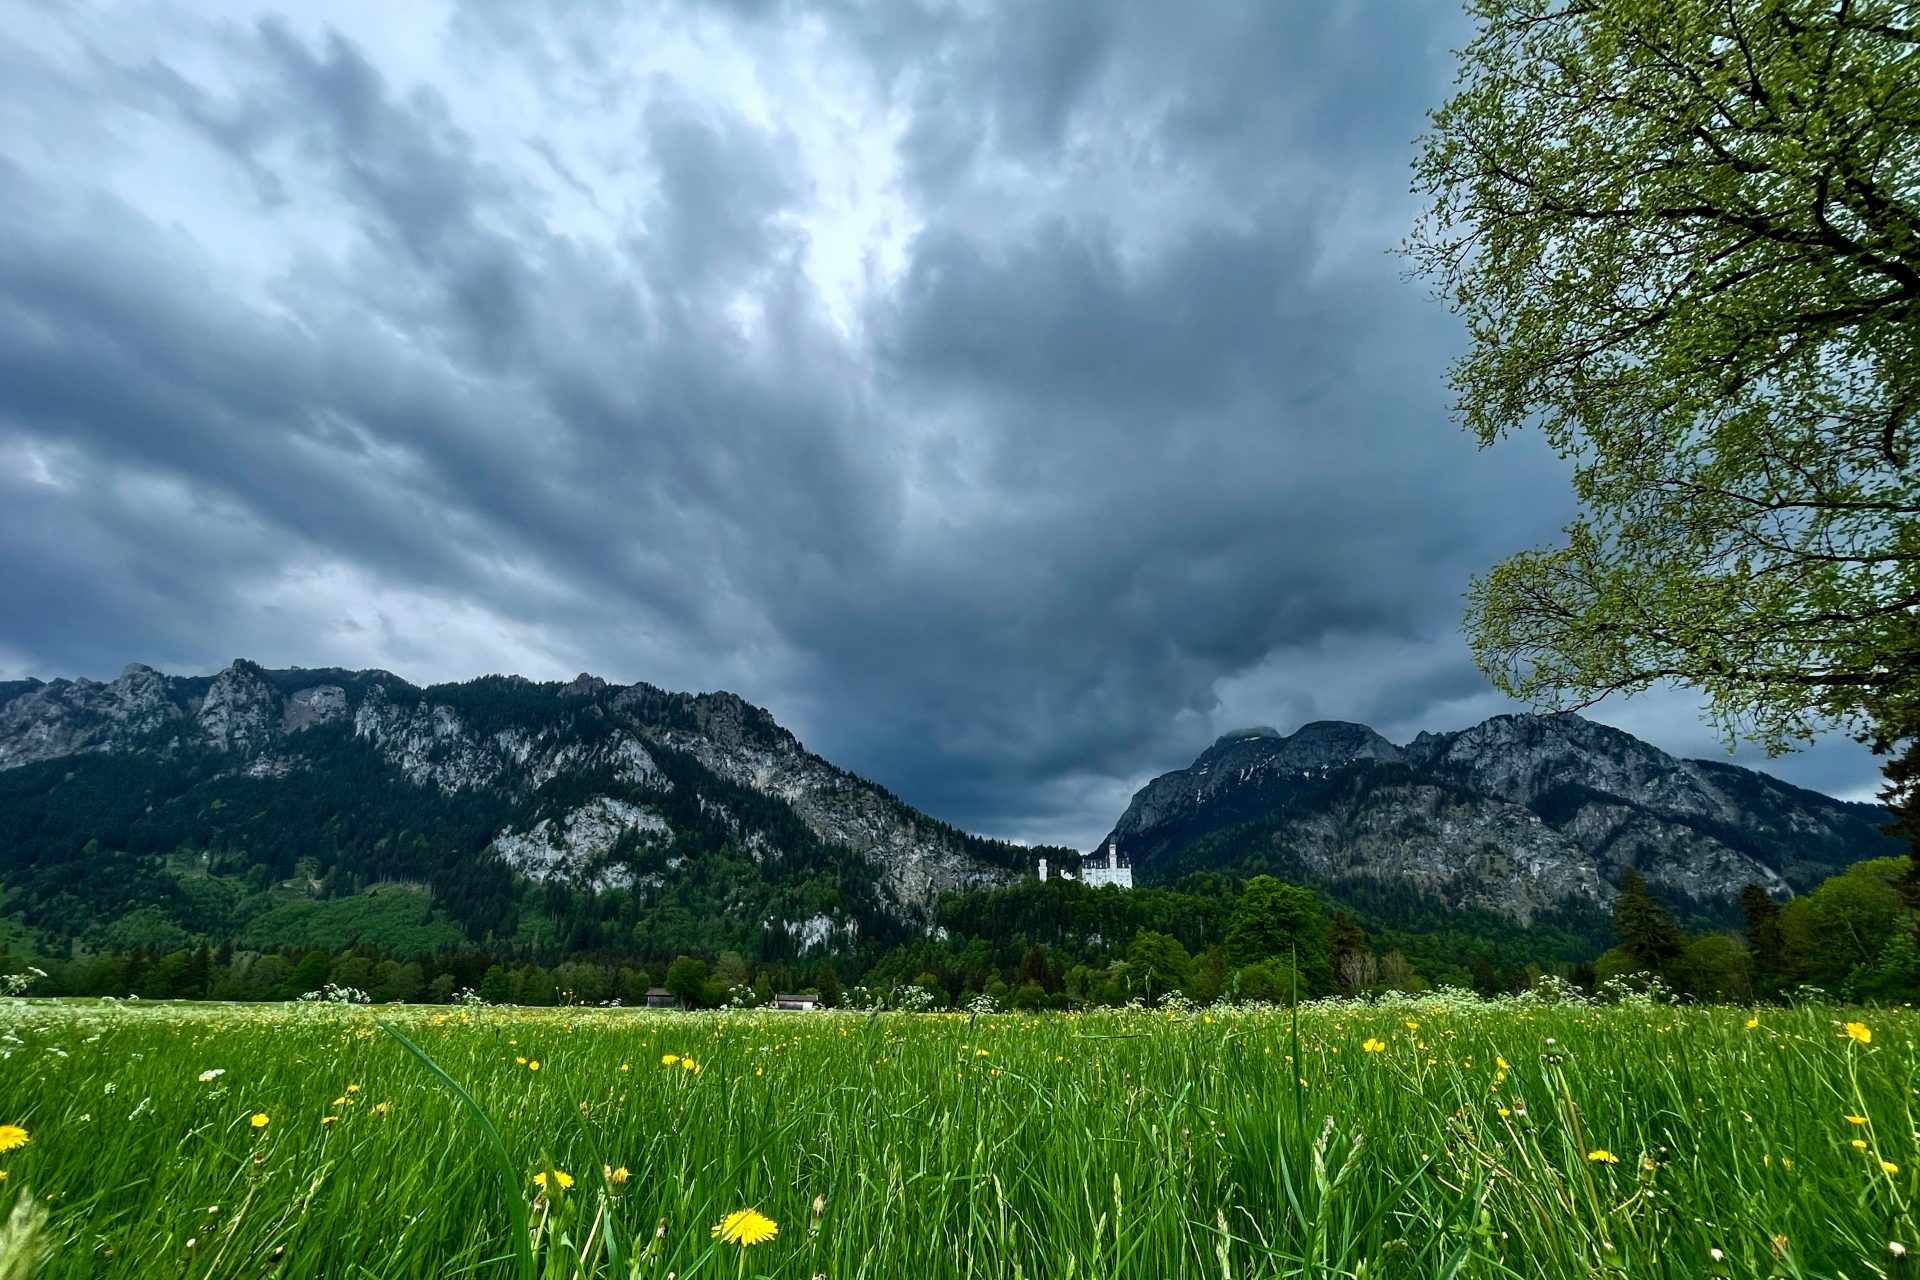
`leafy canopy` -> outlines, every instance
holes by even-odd
[[[1335,986],[1328,950],[1326,919],[1313,892],[1262,874],[1249,880],[1235,905],[1227,925],[1225,943],[1230,960],[1237,966],[1247,966],[1266,961],[1285,961],[1297,968],[1312,995],[1331,994]]]
[[[1462,53],[1457,93],[1435,112],[1416,164],[1415,190],[1432,200],[1405,251],[1466,321],[1472,344],[1450,374],[1459,418],[1484,444],[1534,426],[1570,464],[1582,511],[1559,546],[1518,553],[1472,584],[1468,622],[1475,657],[1502,690],[1539,705],[1578,706],[1670,679],[1700,687],[1723,730],[1783,749],[1828,721],[1870,722],[1904,666],[1883,660],[1920,602],[1920,474],[1913,457],[1920,406],[1920,26],[1910,0],[1469,0],[1479,33]]]

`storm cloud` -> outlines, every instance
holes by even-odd
[[[1407,161],[1467,32],[1454,4],[807,4],[73,5],[14,2],[0,49],[0,675],[111,675],[128,661],[203,672],[242,654],[270,665],[382,666],[421,683],[501,671],[731,689],[768,707],[812,747],[952,822],[995,835],[1086,844],[1108,827],[1132,789],[1238,724],[1360,719],[1399,739],[1510,709],[1472,668],[1458,625],[1467,578],[1513,550],[1549,539],[1572,512],[1562,465],[1533,440],[1480,452],[1450,424],[1443,375],[1463,336],[1390,251],[1412,222]],[[1595,712],[1686,755],[1719,750],[1682,691]],[[1872,761],[1838,738],[1771,768],[1837,794],[1871,790]]]

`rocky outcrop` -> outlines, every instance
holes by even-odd
[[[509,751],[490,746],[466,728],[460,716],[450,707],[422,699],[390,696],[384,688],[374,688],[353,714],[353,732],[371,743],[413,783],[452,793],[504,784],[504,775],[510,759]]]
[[[1752,882],[1779,896],[1807,888],[1856,860],[1897,851],[1877,830],[1883,812],[1792,787],[1761,773],[1718,763],[1677,759],[1626,733],[1573,716],[1509,715],[1455,733],[1425,733],[1401,748],[1360,725],[1317,722],[1286,738],[1265,729],[1224,736],[1187,768],[1156,778],[1137,793],[1110,836],[1144,879],[1232,866],[1251,855],[1331,884],[1360,881],[1404,886],[1449,906],[1481,906],[1522,921],[1556,904],[1606,909],[1625,868],[1636,867],[1656,889],[1701,904],[1724,902]]]
[[[590,885],[596,889],[629,888],[636,882],[635,869],[610,862],[621,837],[631,832],[646,838],[667,835],[671,828],[663,818],[639,805],[598,796],[557,820],[543,819],[526,833],[502,832],[492,841],[495,852],[528,879],[543,883],[556,880],[573,885]]]
[[[960,845],[883,791],[807,752],[792,735],[774,725],[765,712],[730,694],[702,695],[692,702],[694,728],[658,728],[654,740],[686,753],[719,776],[782,800],[823,840],[850,848],[872,860],[881,871],[883,888],[894,901],[917,908],[950,891],[1007,882],[1015,875],[1005,867],[979,863]]]
[[[85,752],[130,747],[143,738],[187,717],[187,710],[175,697],[171,682],[150,667],[132,663],[114,681],[104,684],[86,679],[33,682],[33,687],[0,704],[0,770]]]
[[[1265,816],[1300,792],[1303,785],[1353,761],[1400,762],[1401,750],[1364,725],[1321,721],[1306,725],[1286,738],[1267,728],[1223,735],[1188,768],[1160,776],[1138,792],[1109,837],[1120,844],[1136,867],[1150,870],[1179,847],[1205,833]]]
[[[681,752],[718,777],[784,803],[820,840],[851,850],[872,865],[886,901],[904,917],[920,918],[942,891],[1013,879],[1016,856],[982,861],[979,841],[930,820],[885,791],[809,753],[765,711],[730,693],[673,694],[645,685],[619,686],[587,673],[566,684],[541,685],[512,676],[421,690],[383,672],[269,671],[241,659],[212,677],[174,677],[134,665],[109,685],[86,680],[15,683],[0,696],[0,770],[87,752],[208,750],[233,756],[232,771],[261,779],[283,778],[300,768],[299,735],[330,728],[366,743],[411,783],[451,796],[505,796],[527,804],[558,779],[593,779],[618,790],[495,840],[495,852],[528,878],[600,885],[623,883],[599,861],[622,830],[651,831],[633,795],[670,793],[675,786],[653,755],[659,748]],[[782,857],[781,841],[732,817],[724,800],[695,796],[703,812],[720,812],[756,861]]]
[[[337,685],[321,685],[297,690],[288,697],[282,716],[282,730],[289,733],[343,718],[350,713],[345,689]]]
[[[196,721],[208,743],[218,749],[250,754],[265,748],[280,732],[284,715],[279,696],[256,665],[238,660],[215,676],[196,712]]]
[[[1272,835],[1314,878],[1330,883],[1369,882],[1410,887],[1426,897],[1454,907],[1485,910],[1529,924],[1537,914],[1571,901],[1601,904],[1613,896],[1591,857],[1573,840],[1518,806],[1476,804],[1449,787],[1412,781],[1380,791],[1358,788],[1339,792]]]

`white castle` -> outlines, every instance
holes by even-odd
[[[1112,884],[1128,890],[1133,887],[1132,870],[1130,866],[1120,866],[1118,859],[1116,841],[1110,840],[1105,865],[1091,860],[1083,861],[1080,876],[1083,883],[1095,887]],[[1038,879],[1042,882],[1048,881],[1049,873],[1046,858],[1038,860]],[[1071,879],[1071,872],[1061,871],[1062,878]]]

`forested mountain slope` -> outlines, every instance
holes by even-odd
[[[212,677],[173,677],[136,665],[113,681],[11,682],[0,696],[0,879],[6,913],[48,942],[162,947],[192,935],[267,944],[276,922],[301,929],[327,917],[330,941],[350,936],[367,892],[383,890],[424,940],[520,941],[565,952],[611,947],[650,955],[746,946],[759,955],[880,945],[918,930],[942,892],[1005,881],[1029,866],[1029,850],[964,834],[810,753],[764,711],[728,693],[689,695],[583,677],[565,685],[498,676],[420,690],[383,671],[271,670],[240,660]]]

